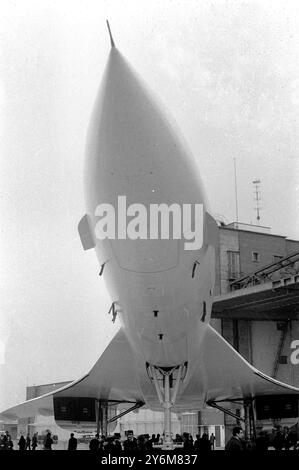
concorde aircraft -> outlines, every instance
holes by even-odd
[[[279,396],[298,398],[299,388],[279,382],[254,368],[209,325],[211,313],[215,275],[215,252],[217,248],[217,225],[210,213],[200,174],[200,159],[196,160],[193,156],[171,117],[166,113],[141,78],[116,48],[109,28],[111,48],[100,90],[92,114],[87,139],[85,176],[86,212],[79,224],[79,232],[84,250],[94,249],[100,265],[100,279],[105,281],[113,302],[111,309],[121,326],[109,345],[89,372],[83,377],[53,392],[15,406],[1,413],[0,418],[23,418],[42,414],[53,415],[60,426],[73,428],[103,422],[110,405],[126,403],[128,410],[142,406],[154,410],[164,410],[164,448],[171,448],[171,411],[201,410],[207,404],[232,409],[235,401],[245,400],[252,403],[252,399]],[[96,234],[100,219],[98,206],[103,203],[118,208],[119,196],[125,196],[127,206],[138,203],[147,208],[152,204],[180,205],[199,204],[203,209],[202,243],[198,249],[185,249],[185,240],[177,238],[130,238],[120,237],[100,239]]]

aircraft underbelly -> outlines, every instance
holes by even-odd
[[[155,297],[150,295],[137,299],[128,299],[124,309],[120,308],[120,320],[129,339],[136,352],[142,352],[145,362],[162,366],[174,366],[190,360],[194,355],[194,348],[198,348],[201,340],[201,333],[207,323],[202,321],[202,300],[208,292],[208,288],[199,289],[194,297],[189,289],[185,289],[183,280],[179,291],[174,284],[168,291],[167,286],[162,290],[157,287],[157,291],[163,291],[164,295]],[[211,314],[208,309],[206,322]],[[150,291],[155,292],[153,282]]]
[[[140,272],[124,269],[119,265],[110,245],[106,244],[106,248],[111,251],[101,251],[101,256],[109,260],[105,269],[105,278],[112,300],[116,302],[117,318],[121,324],[128,339],[136,354],[142,355],[143,362],[163,366],[173,366],[193,360],[198,350],[201,339],[201,334],[210,317],[214,279],[213,265],[214,261],[214,251],[205,245],[200,251],[184,251],[182,241],[173,241],[178,245],[174,257],[177,266],[170,269],[153,272]],[[135,264],[139,263],[139,252],[134,252],[130,263]],[[163,245],[159,240],[156,247],[158,251]],[[194,273],[194,259],[199,263]],[[148,256],[155,254],[154,250],[148,252]],[[170,262],[173,257],[169,256]]]

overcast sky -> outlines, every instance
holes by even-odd
[[[116,45],[174,116],[195,155],[201,160],[201,171],[213,213],[227,222],[235,221],[234,176],[233,158],[237,159],[239,220],[248,223],[255,222],[252,180],[261,179],[261,224],[272,227],[272,232],[299,240],[298,193],[299,171],[298,159],[299,59],[299,7],[296,1],[166,1],[61,0],[17,1],[1,0],[0,35],[0,133],[0,209],[1,221],[0,258],[0,410],[25,399],[25,386],[74,379],[84,374],[95,362],[118,328],[107,314],[111,301],[101,278],[94,251],[83,252],[77,232],[77,223],[85,212],[83,194],[83,164],[86,132],[90,114],[110,48],[105,21],[109,17]]]

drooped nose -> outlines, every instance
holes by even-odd
[[[106,203],[111,204],[117,212],[119,196],[126,196],[127,207],[135,203],[144,205],[149,210],[150,204],[180,204],[202,204],[206,207],[206,199],[197,164],[172,118],[162,108],[143,81],[127,62],[116,48],[112,47],[102,83],[92,114],[87,140],[85,186],[86,191],[87,209],[94,227],[97,222],[95,211],[99,204]],[[121,265],[121,257],[126,256],[123,262],[127,267],[135,258],[131,256],[138,250],[144,258],[141,264],[148,263],[147,271],[168,269],[173,265],[177,252],[177,240],[159,245],[159,249],[155,250],[155,240],[113,240],[111,244]],[[135,266],[138,271],[141,267]]]

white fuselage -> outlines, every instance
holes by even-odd
[[[188,362],[188,374],[192,374],[192,367],[200,352],[201,341],[210,317],[215,273],[215,225],[207,212],[206,200],[197,165],[171,118],[164,115],[141,80],[125,61],[118,51],[112,48],[101,89],[93,113],[88,134],[86,154],[85,184],[87,211],[94,237],[97,222],[96,209],[99,204],[107,203],[117,208],[118,196],[126,196],[127,205],[138,203],[147,207],[151,204],[202,204],[204,208],[203,247],[198,250],[184,250],[184,240],[95,239],[97,256],[100,264],[105,263],[103,275],[112,300],[117,302],[118,318],[135,352],[141,368],[147,363],[168,368]]]

